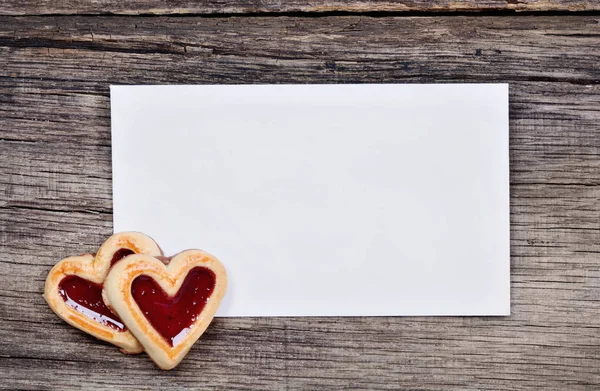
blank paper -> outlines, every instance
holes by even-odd
[[[151,235],[169,255],[190,248],[200,248],[220,258],[228,270],[229,288],[219,316],[378,316],[411,315],[509,315],[510,307],[508,85],[502,84],[463,84],[411,85],[310,85],[112,86],[111,93],[114,213],[114,232],[133,230]]]

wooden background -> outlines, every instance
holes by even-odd
[[[0,11],[0,389],[176,389],[193,388],[294,390],[331,389],[600,390],[600,0],[416,0],[394,1],[362,0],[195,0],[95,0],[3,0]],[[112,231],[109,84],[195,83],[357,83],[510,82],[512,313],[511,317],[383,318],[272,318],[217,319],[179,367],[171,372],[160,372],[145,355],[127,356],[65,324],[50,311],[41,297],[44,279],[52,265],[65,256],[94,251]]]

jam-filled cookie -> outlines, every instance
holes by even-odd
[[[51,270],[46,280],[44,297],[50,307],[55,313],[69,324],[98,338],[118,346],[124,353],[138,353],[142,351],[142,347],[136,339],[128,330],[119,317],[112,312],[106,305],[102,296],[102,288],[109,270],[123,259],[133,254],[147,254],[151,256],[162,256],[162,252],[158,245],[148,236],[135,232],[125,232],[116,234],[108,238],[103,244],[95,256],[88,254],[66,258],[57,263]]]
[[[147,255],[131,255],[113,267],[106,278],[104,286],[104,296],[108,304],[118,315],[126,326],[142,345],[149,356],[161,368],[167,370],[177,366],[195,342],[204,332],[212,320],[226,291],[227,277],[224,267],[216,258],[200,250],[186,250],[172,257],[167,265],[157,258]]]

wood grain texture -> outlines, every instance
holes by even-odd
[[[158,15],[207,14],[234,14],[306,12],[311,13],[336,12],[360,13],[371,12],[456,12],[503,11],[590,11],[600,9],[600,1],[596,0],[324,0],[292,0],[288,1],[272,0],[173,0],[168,2],[156,0],[134,0],[130,1],[108,0],[87,1],[77,0],[3,0],[0,4],[0,15],[53,15],[62,14],[66,15],[85,14]]]
[[[595,390],[600,388],[600,98],[600,16],[586,14],[577,16],[396,17],[334,16],[318,18],[286,17],[0,17],[0,330],[0,389],[176,389],[205,387],[223,389],[336,389]],[[146,356],[127,356],[63,323],[49,310],[41,296],[44,278],[53,264],[65,256],[95,250],[112,231],[109,95],[108,84],[163,83],[345,83],[355,82],[510,82],[512,313],[511,317],[385,318],[270,318],[217,319],[179,367],[171,372],[159,372]]]

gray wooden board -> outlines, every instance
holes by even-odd
[[[3,0],[0,4],[0,15],[85,14],[164,15],[180,14],[242,14],[255,13],[308,12],[312,13],[335,12],[361,13],[370,12],[458,12],[499,11],[583,11],[600,10],[600,0],[291,0],[287,1],[275,0],[171,0],[167,2],[160,0],[97,0],[93,1],[71,0]]]
[[[389,17],[350,16],[302,17],[0,17],[0,362],[0,389],[65,389],[69,388],[128,389],[211,387],[222,389],[385,389],[596,390],[600,382],[600,14],[556,15]],[[176,370],[161,373],[145,355],[127,356],[65,324],[52,313],[41,297],[45,276],[53,264],[65,256],[94,251],[112,231],[109,84],[145,83],[350,83],[355,82],[510,82],[512,316],[508,317],[382,318],[267,318],[217,319]]]

